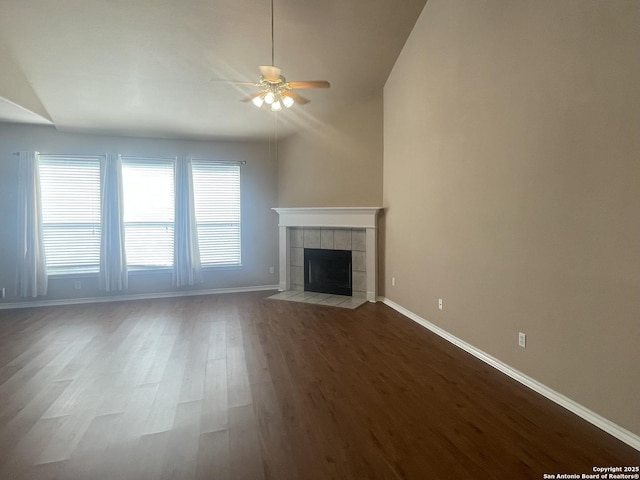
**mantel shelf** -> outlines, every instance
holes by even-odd
[[[308,207],[306,208],[273,208],[279,215],[279,226],[284,227],[322,227],[345,228],[376,228],[377,224],[377,216],[384,207]]]

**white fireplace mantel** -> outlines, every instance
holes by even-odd
[[[280,275],[279,290],[284,291],[289,290],[291,283],[289,271],[290,259],[290,241],[289,229],[293,227],[322,228],[341,228],[362,229],[366,230],[366,294],[367,300],[375,302],[377,297],[377,217],[383,207],[311,207],[307,208],[273,208],[279,215],[279,267]]]

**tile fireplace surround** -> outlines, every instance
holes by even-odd
[[[286,291],[300,288],[298,278],[291,278],[299,275],[298,256],[302,247],[337,249],[351,250],[355,252],[365,251],[364,267],[354,267],[361,271],[354,270],[354,287],[357,279],[358,287],[367,300],[375,302],[378,294],[377,283],[377,217],[382,207],[314,207],[312,208],[273,208],[279,215],[279,291]],[[316,247],[316,237],[321,243]],[[354,289],[354,295],[360,290]],[[347,236],[350,241],[346,242]]]

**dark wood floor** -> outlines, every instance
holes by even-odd
[[[544,473],[590,473],[593,466],[640,465],[640,453],[437,337],[382,304],[368,304],[354,311],[264,299],[268,292],[0,311],[0,479],[190,479],[241,480],[280,479],[541,479]]]

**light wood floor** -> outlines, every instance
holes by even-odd
[[[319,479],[541,479],[544,473],[590,473],[593,466],[640,465],[639,453],[380,304],[366,304],[357,311],[264,299],[273,292],[256,293],[0,311],[0,479],[120,479],[310,480]]]

